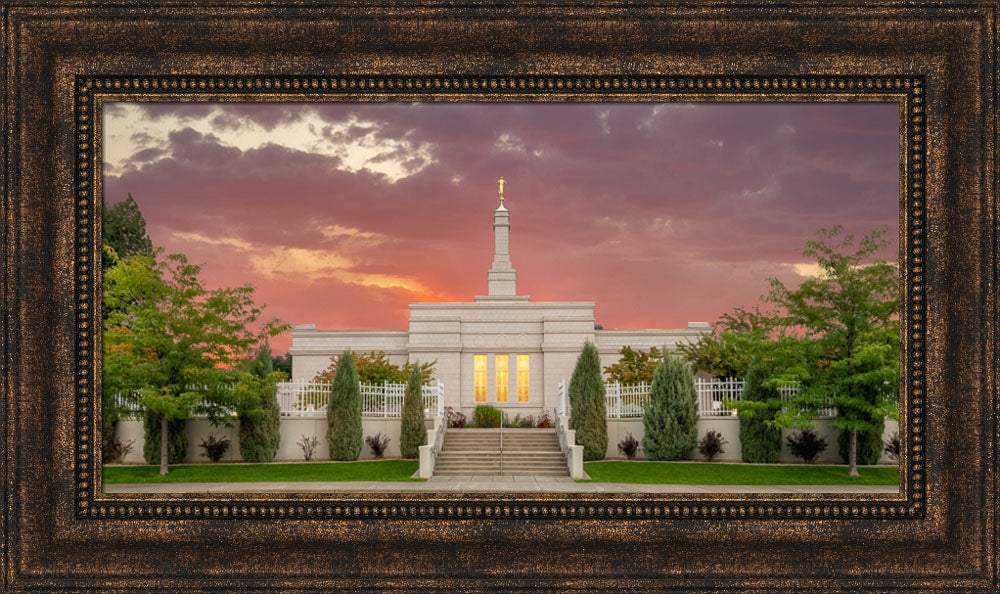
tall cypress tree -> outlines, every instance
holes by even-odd
[[[571,409],[570,420],[570,428],[576,430],[576,442],[584,447],[584,460],[600,460],[605,457],[608,445],[605,386],[602,379],[599,355],[595,345],[587,340],[578,358],[569,386],[569,396]]]
[[[161,448],[162,438],[161,429],[162,425],[160,415],[148,412],[144,416],[144,431],[143,456],[147,464],[156,465],[161,464]],[[188,444],[185,432],[186,420],[171,419],[167,423],[167,454],[167,464],[174,464],[182,462],[186,456]]]
[[[676,460],[689,458],[693,449],[697,446],[697,398],[691,366],[675,355],[665,352],[664,358],[654,371],[650,392],[650,399],[645,408],[643,417],[644,433],[642,444],[646,456],[651,460]]]
[[[264,367],[256,367],[253,373],[245,373],[241,375],[235,388],[238,403],[237,410],[239,417],[239,448],[242,458],[248,462],[271,462],[278,452],[280,441],[280,408],[277,398],[277,383],[284,374],[271,372],[264,377],[258,377],[257,373],[265,371]]]
[[[359,380],[351,351],[346,349],[339,359],[336,374],[332,383],[327,409],[327,421],[328,425],[327,436],[331,460],[353,461],[359,458],[363,442],[363,434],[361,416],[361,400]]]
[[[767,421],[773,421],[782,404],[780,394],[777,389],[765,387],[763,383],[769,378],[770,373],[765,365],[755,356],[749,365],[738,411],[742,461],[752,463],[775,463],[779,460],[781,449],[781,429],[776,426],[768,426]]]
[[[422,400],[422,376],[418,365],[414,365],[411,371],[405,391],[401,417],[400,449],[402,458],[417,458],[419,454],[419,447],[425,445],[427,437]]]

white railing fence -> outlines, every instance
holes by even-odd
[[[330,392],[330,384],[315,382],[308,379],[277,383],[277,397],[282,416],[325,416],[325,411]],[[365,395],[362,391],[362,400]]]
[[[297,380],[277,383],[277,399],[282,416],[325,417],[331,387],[330,383]],[[397,418],[401,416],[406,384],[385,382],[384,384],[359,384],[362,398],[362,418]],[[422,396],[426,418],[444,415],[444,384],[439,380],[434,380],[422,387]],[[142,404],[135,398],[129,398],[122,394],[114,395],[116,404],[129,412],[131,417],[138,418],[144,411]]]
[[[642,417],[645,404],[648,400],[650,392],[650,384],[646,383],[631,385],[623,385],[613,382],[605,384],[606,394],[606,400],[607,418],[627,418]]]
[[[734,378],[717,379],[713,378],[695,378],[695,385],[699,417],[712,417],[735,416],[737,411],[726,409],[725,401],[739,401],[745,386],[745,380]],[[614,382],[605,383],[607,418],[613,419],[642,417],[650,395],[650,383],[624,385]],[[559,385],[558,413],[568,414],[568,404],[564,379]],[[818,410],[818,417],[836,417],[836,409],[832,406]],[[799,388],[792,386],[779,389],[780,394],[787,399],[797,393]]]

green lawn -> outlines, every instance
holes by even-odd
[[[338,462],[243,464],[186,464],[170,465],[168,475],[159,476],[159,465],[125,466],[104,466],[103,471],[103,480],[105,484],[125,483],[240,482],[343,481],[424,481],[410,478],[418,470],[418,462],[414,460],[379,460],[375,461]]]
[[[859,477],[848,477],[846,465],[759,465],[692,462],[605,461],[584,463],[584,469],[592,480],[578,482],[596,482],[650,484],[768,485],[899,485],[898,466],[859,467]]]

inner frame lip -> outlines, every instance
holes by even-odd
[[[923,78],[908,76],[852,77],[848,76],[562,77],[374,77],[370,76],[298,77],[270,76],[171,76],[77,77],[78,114],[85,95],[92,97],[93,126],[77,136],[82,143],[86,134],[95,155],[101,155],[103,102],[225,102],[229,103],[410,102],[525,103],[529,102],[686,103],[788,103],[809,102],[863,103],[888,102],[900,104],[900,207],[899,244],[901,349],[900,354],[900,437],[904,445],[900,458],[900,488],[898,493],[671,493],[669,497],[654,493],[453,492],[335,492],[105,493],[101,487],[101,464],[95,464],[86,498],[78,497],[100,507],[101,513],[77,505],[79,517],[105,516],[104,510],[122,504],[182,507],[203,505],[298,504],[305,506],[403,506],[468,504],[490,517],[490,504],[513,508],[558,505],[564,512],[578,505],[589,509],[587,517],[631,517],[640,506],[662,506],[679,509],[668,517],[744,517],[744,509],[751,509],[750,517],[870,517],[874,516],[897,517],[922,517],[925,482],[911,484],[912,421],[910,415],[912,384],[909,370],[925,368],[924,351],[918,347],[918,365],[905,364],[913,358],[909,312],[914,312],[912,281],[911,234],[914,178],[922,182],[922,168],[913,175],[913,155],[919,155],[926,163],[926,144],[915,139],[923,130],[914,130],[913,113],[922,113]],[[93,333],[93,394],[101,393],[101,332]],[[103,161],[91,160],[91,182],[96,196],[103,196]],[[95,198],[91,261],[97,261],[101,223]],[[92,436],[100,430],[100,398],[93,398]],[[463,91],[443,90],[431,81],[462,81]],[[308,91],[319,80],[344,90]],[[614,504],[620,512],[604,513],[595,503]],[[93,273],[94,295],[101,295],[100,274]],[[100,316],[100,301],[93,299],[93,315]],[[592,81],[597,90],[580,87],[580,81]],[[636,517],[658,517],[659,512],[640,513]],[[224,90],[204,90],[217,81]],[[149,89],[159,81],[166,82],[159,91]],[[237,81],[255,81],[239,89]],[[562,90],[574,85],[582,91]],[[918,345],[924,340],[922,325]],[[406,93],[394,89],[405,85]]]

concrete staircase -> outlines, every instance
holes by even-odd
[[[475,476],[501,476],[500,451],[500,429],[455,429],[447,429],[442,449],[437,458],[434,469],[434,476],[470,475]],[[554,429],[505,429],[503,431],[503,455],[502,476],[532,475],[537,476],[569,476],[566,460],[559,447],[558,437]]]

